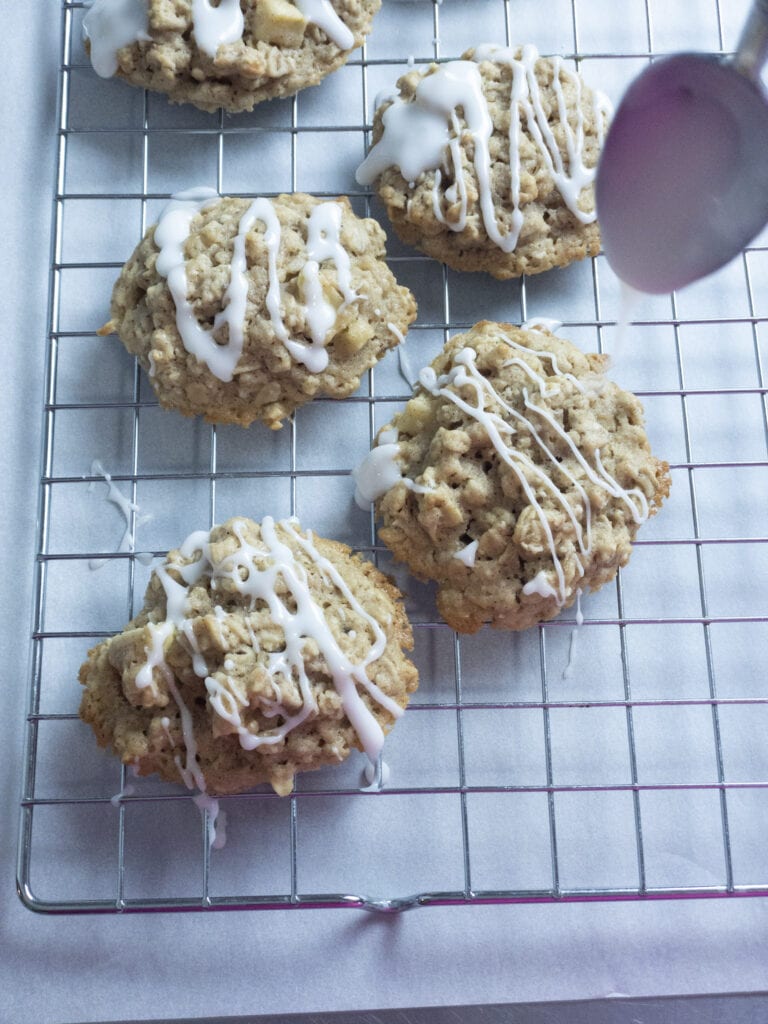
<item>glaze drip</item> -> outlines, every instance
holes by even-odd
[[[221,0],[216,8],[212,6],[212,0],[193,0],[192,5],[193,30],[198,47],[214,59],[219,46],[235,42],[242,37],[244,29],[244,18],[240,5],[240,0]]]
[[[119,553],[133,551],[135,543],[135,532],[141,526],[146,524],[153,518],[151,514],[139,515],[140,509],[138,505],[127,498],[114,483],[110,474],[106,472],[99,460],[94,460],[91,465],[91,475],[102,477],[108,488],[105,500],[119,509],[125,521],[125,527],[117,549]],[[106,559],[100,558],[89,559],[88,565],[91,570],[99,569],[106,563]],[[148,564],[152,557],[150,553],[140,553],[135,556],[144,564]],[[93,489],[94,485],[92,481],[89,485],[89,491]]]
[[[117,51],[123,47],[141,41],[150,41],[147,0],[95,0],[94,4],[86,13],[83,20],[83,35],[90,43],[90,57],[93,68],[100,77],[108,78],[113,76],[118,68]]]
[[[399,463],[399,447],[396,430],[380,432],[377,443],[360,465],[353,470],[352,475],[355,485],[355,501],[359,508],[367,511],[369,506],[397,483],[403,483],[408,490],[418,494],[426,494],[436,490],[432,485],[420,484],[409,478],[404,476]]]
[[[354,37],[351,31],[342,20],[331,5],[330,0],[293,0],[295,5],[307,19],[311,23],[317,25],[328,37],[333,43],[343,50],[354,48]]]

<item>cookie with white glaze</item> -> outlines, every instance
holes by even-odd
[[[257,418],[276,430],[295,409],[318,395],[343,399],[358,388],[362,374],[399,342],[417,313],[412,293],[398,285],[385,261],[385,235],[375,220],[356,218],[346,198],[326,202],[304,194],[281,195],[273,199],[220,198],[210,190],[199,189],[175,197],[126,263],[113,289],[110,321],[99,331],[103,334],[115,332],[145,370],[161,405],[191,416],[203,415],[209,422],[248,425]]]
[[[379,433],[376,447],[356,473],[359,502],[374,500],[381,539],[418,579],[437,581],[437,606],[444,619],[459,632],[475,632],[484,624],[518,630],[552,618],[584,592],[601,588],[628,562],[639,526],[658,510],[670,487],[669,466],[651,453],[639,400],[603,375],[607,357],[583,352],[544,328],[527,329],[483,321],[449,341],[439,356],[422,373],[415,397]]]
[[[220,0],[215,7],[211,0],[97,0],[84,18],[85,43],[95,70],[103,77],[116,75],[131,84],[166,94],[173,103],[190,103],[207,112],[222,108],[231,112],[250,110],[264,100],[292,95],[304,87],[315,85],[346,62],[352,50],[362,45],[382,0]]]
[[[419,674],[403,652],[413,647],[412,632],[396,588],[382,573],[342,544],[303,532],[295,520],[280,522],[234,518],[212,530],[194,533],[153,572],[142,611],[117,635],[94,646],[80,670],[83,692],[79,716],[92,727],[100,746],[108,747],[141,775],[153,773],[215,796],[241,792],[266,781],[282,796],[292,791],[295,774],[342,762],[355,747],[377,760],[386,735],[416,689]]]
[[[375,112],[372,148],[357,173],[360,184],[373,184],[400,239],[457,270],[484,271],[500,279],[542,272],[599,253],[600,237],[596,220],[593,181],[609,112],[608,99],[590,89],[560,57],[541,58],[533,45],[512,50],[488,45],[466,51],[460,60],[409,72],[398,81],[399,94],[385,99]]]

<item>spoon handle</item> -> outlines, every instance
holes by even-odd
[[[768,57],[768,0],[754,0],[749,16],[740,37],[733,63],[740,72],[759,84],[761,71]]]

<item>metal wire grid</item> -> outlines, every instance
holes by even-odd
[[[141,188],[112,188],[113,176],[102,174],[96,191],[71,190],[66,173],[74,138],[113,134],[109,118],[85,129],[72,124],[72,77],[83,72],[75,55],[82,3],[63,0],[57,168],[53,206],[50,308],[30,690],[19,853],[19,894],[31,909],[49,912],[344,906],[387,911],[432,904],[768,894],[762,849],[768,814],[768,779],[760,734],[768,698],[757,658],[766,638],[768,424],[763,347],[766,316],[760,297],[768,248],[760,238],[734,266],[747,306],[731,317],[672,295],[668,313],[638,320],[644,338],[671,331],[671,382],[646,375],[643,395],[652,426],[655,408],[674,408],[679,458],[670,459],[685,528],[672,537],[643,535],[634,560],[655,559],[629,571],[649,582],[662,610],[650,615],[620,571],[614,590],[590,598],[581,631],[567,617],[519,636],[458,637],[435,619],[428,593],[410,595],[423,687],[391,738],[398,767],[391,784],[378,794],[359,793],[358,765],[309,779],[287,800],[259,791],[229,800],[232,837],[226,849],[212,852],[186,792],[141,781],[133,794],[125,769],[110,777],[107,756],[94,762],[99,783],[79,778],[70,755],[74,743],[89,772],[92,742],[77,718],[74,673],[88,645],[120,627],[51,628],[81,613],[76,594],[95,556],[120,578],[130,617],[140,603],[144,571],[134,552],[115,554],[77,544],[94,510],[81,491],[100,477],[61,469],[60,438],[70,451],[66,415],[86,414],[98,435],[120,417],[127,462],[112,478],[134,503],[152,486],[171,503],[202,491],[209,525],[221,519],[235,489],[252,499],[255,487],[291,514],[307,511],[306,488],[347,487],[344,443],[334,445],[339,462],[309,466],[301,453],[310,446],[314,421],[299,413],[282,433],[280,465],[252,430],[231,459],[227,429],[196,425],[172,440],[196,446],[195,464],[154,462],[151,430],[181,419],[160,414],[134,362],[120,364],[129,381],[125,397],[95,398],[70,380],[69,348],[95,344],[95,333],[61,322],[73,272],[117,274],[121,261],[68,259],[79,203],[137,201],[142,234],[158,202],[194,181],[180,180],[166,192],[150,188],[150,143],[160,136],[214,140],[216,186],[231,193],[226,180],[228,142],[240,132],[257,142],[279,137],[290,146],[290,189],[300,188],[299,146],[309,132],[343,132],[359,140],[370,131],[367,122],[303,125],[298,98],[288,101],[289,123],[275,126],[224,120],[186,127],[183,112],[158,129],[145,93],[139,126],[119,129],[138,140]],[[392,261],[398,277],[411,275],[423,312],[412,331],[435,344],[491,312],[477,302],[506,305],[505,318],[525,320],[549,284],[523,280],[512,297],[494,286],[467,281],[396,245]],[[366,443],[406,394],[381,367],[370,372],[367,389],[343,403],[315,402],[318,423],[339,408],[367,426]],[[615,325],[600,258],[581,272],[594,308],[591,318],[566,293],[566,335],[600,347]],[[575,63],[638,63],[658,53],[651,0],[642,4],[647,49],[587,52],[580,41],[592,14],[588,0],[567,0]],[[724,351],[703,374],[684,333],[738,331],[752,377],[723,387]],[[697,437],[717,403],[750,433],[750,459],[718,457],[719,441],[703,448]],[[752,590],[733,615],[714,592],[724,567],[711,553],[735,552],[729,585],[751,568]],[[379,59],[364,50],[346,72],[357,77],[367,119],[376,69],[398,72],[407,57]],[[479,9],[509,41],[517,41],[511,0],[486,0]],[[432,52],[416,53],[417,62],[454,56],[440,42],[448,9],[431,3]],[[562,671],[569,641],[597,654],[564,686]],[[370,519],[356,545],[389,567]],[[708,533],[711,502],[724,502],[721,529]],[[370,196],[347,188],[359,212],[370,213]],[[723,12],[714,0],[718,50],[724,49]],[[337,859],[346,850],[342,874],[322,866]],[[415,760],[422,774],[410,782],[407,765]],[[669,567],[669,587],[651,578]],[[451,768],[435,767],[435,751]],[[360,871],[374,851],[374,869]]]

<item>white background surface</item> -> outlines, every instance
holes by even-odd
[[[464,1003],[569,999],[615,995],[761,991],[767,987],[768,903],[762,899],[613,904],[425,909],[386,919],[356,911],[193,914],[87,918],[35,916],[21,906],[14,893],[14,864],[28,648],[45,324],[59,12],[58,0],[0,0],[6,55],[6,96],[16,99],[2,108],[2,174],[5,233],[3,302],[0,308],[0,335],[4,357],[1,454],[5,495],[1,510],[4,561],[2,600],[5,712],[0,718],[2,823],[0,839],[0,1020],[15,1024],[268,1013]]]

